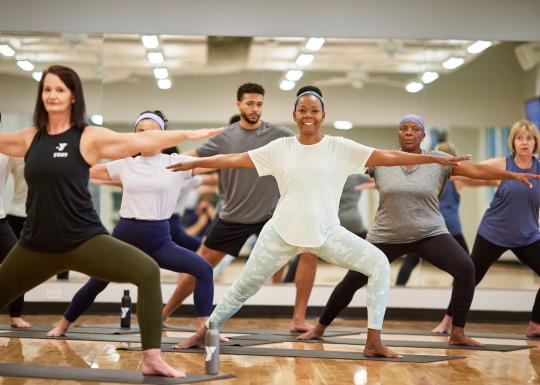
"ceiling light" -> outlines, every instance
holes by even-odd
[[[492,45],[492,41],[486,41],[478,40],[467,48],[467,51],[472,54],[476,54],[481,52],[488,48]]]
[[[454,69],[460,66],[464,63],[464,59],[463,58],[459,58],[453,57],[447,60],[442,64],[444,68],[449,69]]]
[[[352,122],[348,121],[341,121],[337,120],[339,121],[334,121],[333,125],[335,129],[343,130],[347,130],[352,129],[353,125]]]
[[[406,85],[406,91],[411,93],[415,93],[418,92],[424,88],[423,84],[419,82],[412,81]]]
[[[428,84],[434,81],[439,78],[439,74],[437,72],[427,71],[422,75],[422,81],[424,84]]]
[[[284,91],[288,91],[292,90],[295,86],[295,82],[294,81],[286,80],[282,80],[280,84],[280,89]]]
[[[98,114],[92,114],[90,117],[90,121],[95,124],[98,125],[102,125],[104,120],[102,115]]]
[[[297,59],[296,62],[297,65],[302,66],[306,66],[312,63],[314,59],[314,55],[310,54],[300,54]]]
[[[164,90],[169,89],[172,87],[172,83],[170,79],[161,79],[157,81],[157,87]]]
[[[156,79],[165,79],[169,77],[169,76],[167,68],[161,67],[157,68],[154,68],[153,71],[154,75]]]
[[[325,43],[325,39],[323,38],[317,38],[311,37],[313,38],[309,38],[305,46],[306,49],[312,51],[316,51],[320,49],[324,44]]]
[[[301,80],[299,79],[303,76],[303,72],[304,71],[291,69],[286,73],[285,77],[287,80],[295,82],[296,81]]]
[[[42,75],[43,75],[41,71],[36,71],[32,73],[32,75],[33,79],[37,81],[37,82],[41,81]]]
[[[164,59],[164,57],[162,53],[160,52],[149,52],[147,56],[148,56],[148,60],[153,64],[159,64],[163,63]]]
[[[155,35],[142,35],[141,38],[143,44],[145,48],[149,49],[153,49],[158,47],[159,45],[159,41],[157,36]]]
[[[15,52],[9,45],[5,44],[0,44],[0,54],[2,54],[4,56],[9,57],[14,56]]]
[[[34,65],[29,61],[25,60],[18,60],[17,63],[18,66],[25,71],[31,71],[34,69]]]

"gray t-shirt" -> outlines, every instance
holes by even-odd
[[[338,214],[341,225],[350,231],[357,234],[367,231],[364,225],[358,209],[358,204],[362,191],[355,189],[356,186],[369,180],[369,176],[358,174],[354,175],[350,175],[346,180],[340,200],[339,205],[339,212]]]
[[[444,166],[434,163],[415,166],[410,169],[401,166],[383,167],[376,167],[368,170],[369,174],[374,178],[380,194],[380,200],[374,223],[367,236],[367,240],[371,243],[408,243],[423,239],[427,237],[448,233],[443,217],[439,209],[439,196],[443,191],[446,183],[451,173],[451,167]],[[433,151],[429,154],[435,155],[448,156],[448,154],[438,151]]]
[[[219,183],[223,196],[223,206],[219,215],[222,220],[235,223],[250,224],[263,222],[271,217],[279,198],[279,193],[276,181],[272,176],[259,177],[255,169],[220,169]],[[195,150],[198,156],[205,157],[219,154],[240,153],[259,148],[278,138],[294,135],[292,131],[286,127],[260,121],[260,126],[255,130],[246,130],[241,127],[239,122],[225,127],[225,131],[220,135],[206,141]]]

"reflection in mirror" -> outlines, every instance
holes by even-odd
[[[0,36],[0,75],[2,87],[0,93],[4,130],[15,130],[30,124],[36,85],[31,71],[24,71],[16,61],[29,60],[39,72],[52,63],[60,63],[71,66],[80,74],[84,83],[88,111],[93,124],[101,124],[118,131],[131,131],[136,117],[141,111],[159,109],[166,114],[171,129],[180,129],[223,126],[236,112],[236,90],[240,84],[249,81],[262,84],[266,90],[262,119],[296,130],[291,114],[296,92],[301,86],[312,84],[322,88],[327,108],[324,130],[327,134],[344,136],[370,146],[387,149],[398,149],[396,133],[399,120],[405,114],[414,113],[424,117],[426,133],[422,146],[426,151],[445,139],[452,142],[460,154],[473,153],[473,162],[505,154],[504,136],[514,121],[524,118],[524,101],[539,96],[539,73],[535,48],[538,43],[481,42],[461,40],[402,40],[278,37],[160,36],[55,34],[15,34],[3,32]],[[536,288],[535,275],[508,253],[490,270],[480,287]],[[493,193],[483,186],[461,190],[460,214],[463,234],[470,249],[473,245],[478,225]],[[451,277],[424,262],[413,270],[407,286],[451,286]],[[110,229],[116,221],[120,195],[114,188],[102,186],[99,202],[102,220]],[[371,225],[378,205],[378,192],[374,189],[363,190],[357,207],[367,228]],[[345,273],[342,269],[330,267],[321,262],[316,283],[334,286]],[[235,260],[218,280],[230,283],[239,273],[244,260]],[[402,259],[392,265],[392,283],[395,283]],[[196,207],[197,196],[188,196],[187,209]],[[198,143],[182,145],[181,151],[192,150]],[[244,256],[249,255],[250,244],[243,249]],[[175,275],[163,275],[167,280],[175,280]]]

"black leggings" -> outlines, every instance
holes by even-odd
[[[400,244],[373,244],[384,252],[390,263],[402,255],[411,253],[425,259],[435,266],[447,272],[454,277],[454,283],[452,293],[455,326],[464,327],[474,293],[474,266],[469,256],[450,234],[442,234],[410,243]],[[322,325],[330,325],[333,320],[351,301],[355,292],[367,283],[367,277],[359,272],[349,271],[333,291],[319,320]]]
[[[420,260],[419,257],[413,254],[408,254],[404,256],[404,260],[400,268],[396,281],[396,286],[405,286],[407,283],[413,270],[418,264]],[[465,251],[469,254],[468,246],[462,234],[453,235],[454,239],[462,246]]]
[[[475,284],[480,283],[489,268],[505,251],[510,250],[515,254],[520,261],[532,269],[538,275],[540,275],[540,241],[535,242],[527,246],[512,248],[503,247],[495,245],[479,235],[477,235],[473,247],[471,256],[475,269]],[[531,320],[540,324],[540,289],[538,289],[531,316]],[[455,312],[455,306],[453,306],[453,297],[447,310],[447,315],[452,316]]]
[[[0,220],[0,264],[2,263],[10,251],[17,242],[17,238],[14,233],[6,218]],[[9,308],[10,317],[19,317],[21,316],[24,303],[24,294],[10,303]],[[20,279],[24,279],[21,276]]]

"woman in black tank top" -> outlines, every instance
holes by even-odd
[[[223,129],[206,129],[194,131],[155,131],[119,134],[103,127],[88,126],[85,122],[85,104],[81,81],[76,73],[68,67],[54,65],[44,71],[39,87],[34,115],[34,126],[14,133],[0,133],[0,152],[10,156],[26,157],[25,178],[28,184],[27,219],[18,244],[13,248],[0,266],[0,309],[22,294],[56,274],[68,270],[74,270],[106,281],[134,283],[138,288],[138,313],[143,349],[143,359],[140,370],[145,374],[181,377],[185,374],[169,366],[160,356],[162,300],[158,265],[145,253],[108,235],[93,207],[88,187],[89,168],[101,159],[119,159],[141,152],[149,152],[166,148],[187,140],[199,140],[218,135]]]

